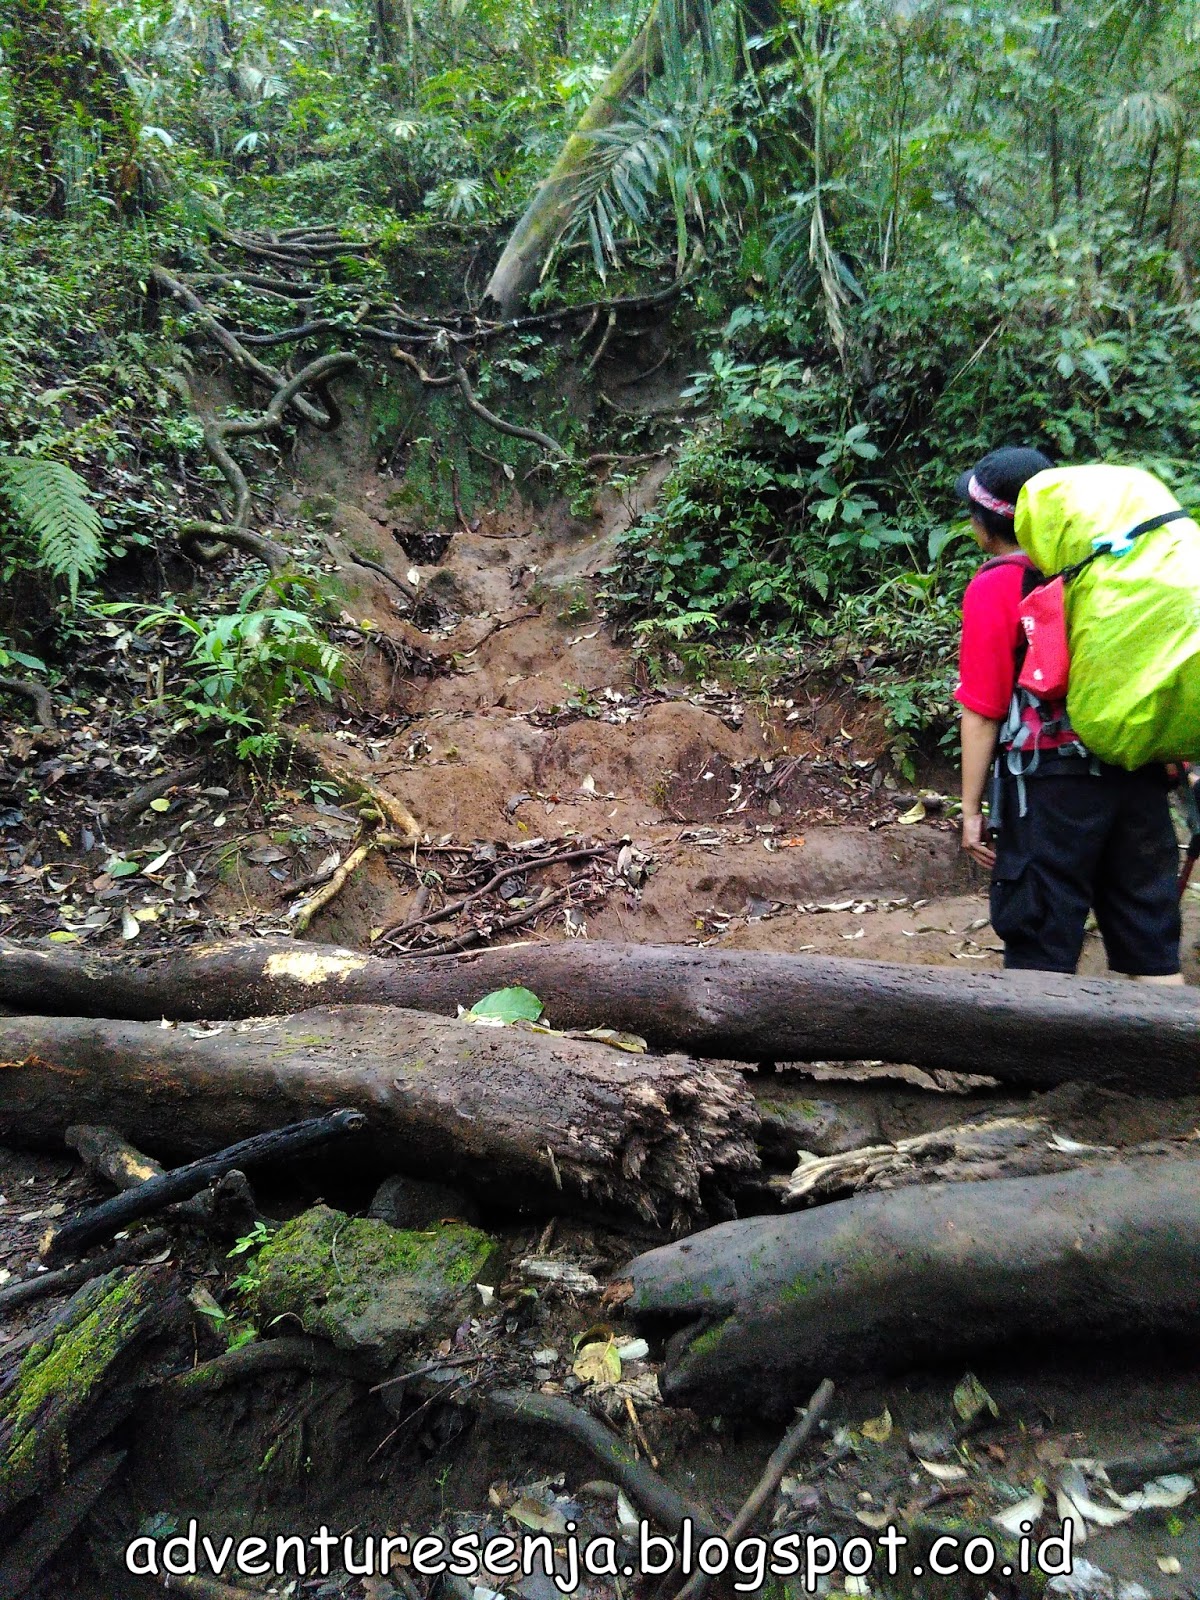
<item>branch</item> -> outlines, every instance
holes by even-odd
[[[8,693],[21,696],[31,701],[35,708],[36,720],[49,732],[58,732],[58,726],[52,696],[46,687],[30,680],[20,679],[3,676],[0,680],[0,689]]]
[[[778,1487],[792,1461],[810,1437],[831,1403],[835,1392],[833,1383],[826,1378],[811,1397],[803,1417],[791,1428],[771,1456],[758,1483],[722,1537],[729,1546],[734,1547],[745,1537]],[[697,1570],[679,1592],[675,1600],[701,1600],[710,1586],[713,1575],[701,1569]]]
[[[219,1176],[257,1161],[302,1153],[350,1133],[357,1133],[367,1124],[364,1114],[347,1108],[248,1138],[226,1149],[171,1170],[80,1213],[48,1231],[39,1249],[44,1260],[80,1252],[100,1239],[110,1236],[128,1223],[200,1192]]]
[[[412,920],[394,924],[382,930],[378,938],[385,941],[399,931],[409,934],[422,927],[450,919],[493,891],[510,878],[547,866],[587,859],[593,859],[608,853],[609,846],[594,846],[586,848],[556,853],[520,862],[499,871],[482,887],[456,901],[446,903],[439,910]]]

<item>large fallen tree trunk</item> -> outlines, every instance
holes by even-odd
[[[995,1076],[1018,1085],[1049,1086],[1075,1077],[1164,1095],[1200,1089],[1200,994],[1146,987],[1125,981],[880,963],[823,957],[578,941],[508,946],[457,957],[392,962],[330,947],[266,940],[228,943],[137,961],[0,945],[0,1003],[32,1012],[184,1019],[247,1017],[340,1002],[405,1006],[452,1015],[496,987],[521,982],[539,994],[555,1027],[605,1026],[639,1033],[659,1048],[684,1049],[696,1055],[756,1061],[881,1059]]]
[[[365,1111],[368,1127],[352,1141],[355,1168],[463,1179],[516,1205],[528,1199],[619,1212],[660,1226],[689,1227],[702,1215],[732,1216],[729,1195],[739,1175],[756,1168],[757,1110],[738,1073],[701,1067],[682,1057],[651,1058],[583,1040],[473,1025],[391,1008],[342,1006],[264,1021],[230,1022],[199,1029],[133,1022],[38,1017],[0,1019],[0,1141],[60,1149],[68,1126],[81,1122],[114,1124],[140,1147],[167,1161],[187,1160],[294,1120],[349,1106]]]
[[[660,1385],[666,1398],[713,1410],[785,1408],[803,1398],[819,1373],[893,1370],[1031,1341],[1096,1340],[1137,1333],[1200,1331],[1200,1156],[1121,1160],[1050,1176],[907,1188],[835,1202],[801,1213],[727,1223],[638,1257],[627,1271],[634,1285],[628,1309],[649,1327],[674,1328]]]

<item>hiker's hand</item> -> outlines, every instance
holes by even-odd
[[[989,871],[994,867],[996,859],[995,850],[984,841],[984,818],[981,813],[963,814],[962,825],[962,848],[980,865]]]

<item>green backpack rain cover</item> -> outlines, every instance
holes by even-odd
[[[1066,612],[1071,663],[1067,708],[1072,725],[1085,745],[1099,758],[1131,771],[1150,762],[1200,758],[1200,526],[1181,518],[1138,537],[1124,554],[1105,553],[1065,584]],[[1180,504],[1164,484],[1145,470],[1111,464],[1054,469],[1035,475],[1021,488],[1014,527],[1019,544],[1048,578],[1090,555],[1095,539],[1112,536],[1118,540],[1142,522]]]

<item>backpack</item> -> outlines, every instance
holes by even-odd
[[[1015,529],[1018,542],[1040,570],[1059,582],[1069,642],[1070,672],[1067,705],[1070,722],[1087,748],[1100,759],[1131,771],[1153,762],[1200,759],[1200,529],[1163,483],[1147,471],[1111,464],[1046,470],[1027,481],[1017,499]]]
[[[1043,596],[1062,590],[1059,580],[1049,580],[1022,555],[1008,554],[990,559],[981,566],[980,572],[1007,565],[1019,565],[1022,569],[1021,600],[1018,614],[1021,626],[1014,654],[1014,687],[1008,713],[997,738],[1005,767],[1020,780],[1038,768],[1043,751],[1086,758],[1090,755],[1074,733],[1066,707],[1067,679],[1055,652],[1058,639],[1051,603],[1049,626],[1042,624]],[[1060,668],[1061,683],[1045,670],[1052,662]],[[1026,813],[1023,793],[1020,812]],[[1061,640],[1065,651],[1065,633]]]

